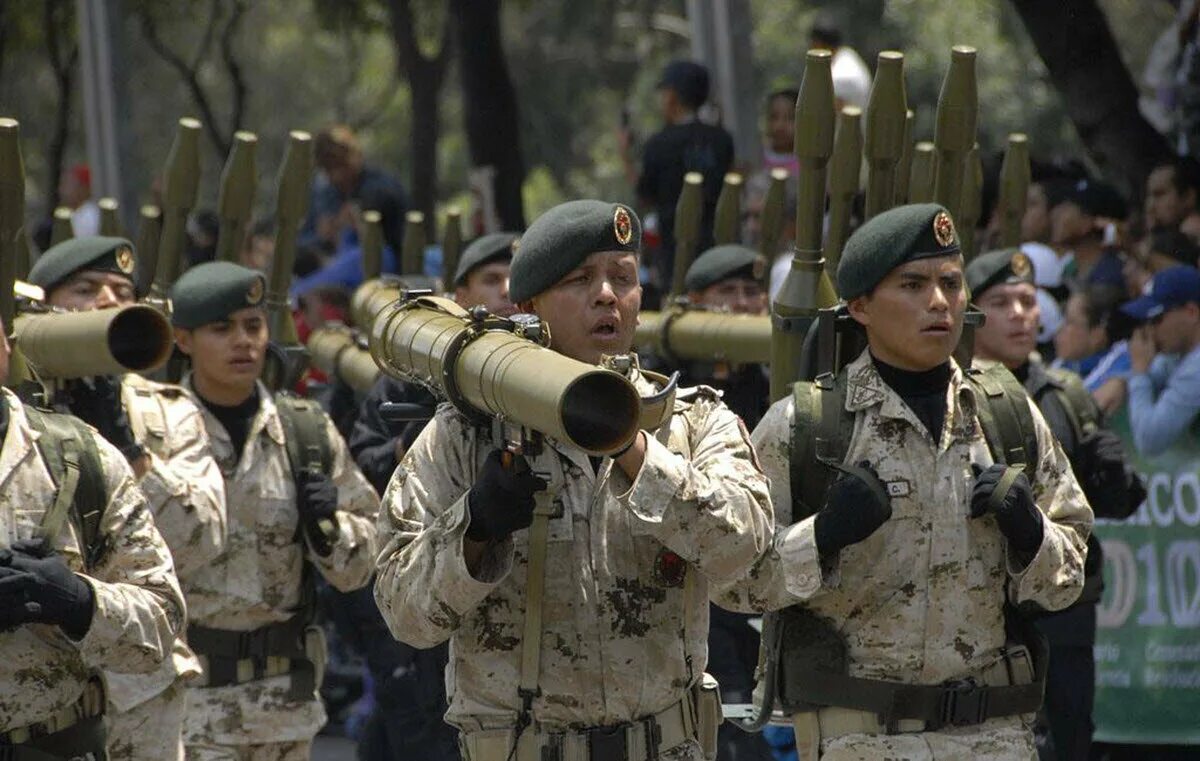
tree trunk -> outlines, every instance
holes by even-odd
[[[1067,2],[1040,0],[1012,0],[1049,73],[1052,81],[1064,99],[1067,110],[1083,143],[1097,163],[1119,176],[1136,193],[1140,193],[1146,177],[1157,162],[1172,154],[1167,140],[1144,119],[1138,109],[1138,91],[1124,63],[1102,10],[1095,0],[1074,0]]]
[[[72,99],[79,51],[71,30],[74,19],[71,6],[58,0],[47,0],[43,17],[46,48],[54,75],[56,87],[56,109],[54,125],[50,132],[49,143],[47,148],[48,196],[49,204],[46,216],[51,215],[60,202],[58,187],[63,168],[70,131]]]
[[[497,216],[503,229],[517,231],[525,228],[522,194],[525,171],[520,149],[519,117],[516,93],[509,71],[501,38],[500,0],[453,0],[452,7],[459,47],[459,64],[464,107],[464,124],[473,166],[494,166],[493,185]]]

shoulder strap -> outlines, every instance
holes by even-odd
[[[1047,372],[1053,382],[1053,388],[1070,420],[1076,436],[1076,440],[1081,441],[1098,430],[1101,422],[1096,406],[1078,374],[1062,368],[1048,368]]]
[[[293,476],[297,478],[300,472],[315,470],[328,473],[332,468],[332,447],[328,437],[324,414],[315,401],[277,394],[275,401],[284,429],[286,451]]]
[[[984,370],[971,370],[965,376],[977,392],[977,413],[986,441],[994,459],[999,463],[1021,467],[1031,474],[1039,462],[1038,443],[1028,396],[1022,384],[1002,365],[996,364]]]
[[[789,464],[790,485],[792,497],[793,523],[815,514],[823,506],[827,491],[834,477],[833,466],[841,464],[848,450],[853,429],[853,414],[845,410],[846,374],[842,372],[834,376],[823,374],[815,382],[799,381],[793,385],[793,415]]]
[[[71,516],[80,532],[84,563],[90,569],[97,565],[105,549],[101,528],[101,521],[107,501],[102,462],[92,434],[83,422],[72,416],[46,412],[26,406],[25,411],[32,427],[39,432],[38,447],[57,489],[55,501],[43,517],[40,531],[48,539],[58,536],[67,518]]]

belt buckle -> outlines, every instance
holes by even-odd
[[[586,730],[589,761],[629,761],[627,735],[628,723],[606,727],[597,727]]]
[[[988,702],[988,691],[973,678],[948,682],[943,685],[946,689],[942,694],[940,712],[940,726],[951,725],[960,727],[980,724],[985,720]]]

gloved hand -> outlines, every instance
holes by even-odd
[[[1043,537],[1043,522],[1041,513],[1034,501],[1031,485],[1024,472],[1019,472],[1013,480],[1002,500],[995,506],[991,505],[992,497],[1008,467],[997,462],[986,469],[973,462],[972,469],[976,478],[970,502],[971,518],[978,518],[992,512],[1000,529],[1014,549],[1033,554],[1040,547]]]
[[[1132,514],[1146,497],[1145,488],[1137,474],[1128,466],[1124,448],[1119,438],[1111,431],[1102,429],[1079,443],[1076,458],[1078,462],[1076,473],[1085,494],[1098,517],[1122,519]]]
[[[297,480],[297,507],[301,522],[308,526],[314,526],[324,519],[333,519],[338,506],[338,492],[336,486],[328,474],[310,471],[302,471]]]
[[[843,471],[830,487],[825,507],[817,513],[814,524],[814,532],[818,552],[824,556],[829,556],[845,547],[863,541],[892,517],[892,508],[886,488],[869,462],[863,461],[856,465],[863,472],[855,473]]]
[[[502,540],[514,532],[531,526],[535,505],[534,493],[545,489],[548,485],[532,472],[523,456],[513,454],[511,463],[506,467],[503,462],[504,451],[495,450],[490,453],[481,467],[469,492],[467,503],[471,520],[465,534],[472,541]]]
[[[91,379],[91,386],[85,381],[77,381],[71,385],[69,406],[71,413],[93,427],[130,460],[140,457],[144,450],[139,446],[132,429],[121,398],[120,379],[109,376],[97,376]]]
[[[68,567],[63,557],[52,550],[43,540],[17,542],[8,550],[0,551],[0,624],[9,627],[29,623],[57,624],[73,639],[82,639],[90,627],[94,611],[93,602],[94,594],[90,585]]]

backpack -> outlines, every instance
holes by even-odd
[[[332,447],[327,434],[325,414],[317,402],[289,395],[279,394],[274,397],[284,430],[285,443],[289,464],[294,477],[298,479],[302,472],[310,471],[329,473],[332,468]]]
[[[1101,423],[1096,406],[1082,379],[1077,373],[1061,368],[1046,367],[1046,372],[1052,382],[1049,388],[1057,397],[1072,427],[1076,442],[1081,442],[1100,428]]]
[[[37,447],[57,489],[54,502],[42,519],[41,534],[48,539],[59,534],[68,517],[79,532],[85,569],[90,570],[97,566],[107,549],[107,542],[101,531],[101,521],[108,501],[102,461],[91,430],[86,424],[73,416],[45,411],[26,405],[25,412],[32,428],[39,433]]]

